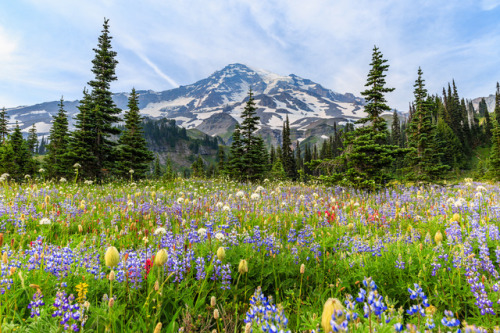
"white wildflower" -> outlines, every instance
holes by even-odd
[[[62,183],[68,182],[67,181],[67,179],[63,177],[61,177],[59,181]]]
[[[239,190],[236,194],[236,197],[240,197],[238,198],[244,197],[245,193],[244,192],[240,190],[240,192]]]
[[[162,227],[158,227],[160,228],[157,228],[154,232],[155,235],[159,235],[159,234],[161,235],[166,234],[166,229]]]
[[[206,235],[207,231],[205,228],[200,228],[199,230],[198,228],[197,234],[198,232],[198,236],[203,237]]]
[[[215,238],[220,241],[224,240],[225,237],[223,233],[219,232],[215,234]]]
[[[225,205],[221,202],[217,202],[216,206],[217,208],[221,208]]]
[[[260,199],[260,195],[257,193],[252,193],[251,198],[250,196],[251,200],[258,200]]]
[[[41,225],[47,225],[51,224],[51,220],[50,219],[45,217],[46,218],[42,218],[39,223]]]
[[[224,211],[230,211],[230,207],[228,205],[224,205],[222,209]]]
[[[182,204],[184,202],[184,198],[181,197],[177,199],[177,203],[180,204]]]

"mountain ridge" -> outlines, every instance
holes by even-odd
[[[364,116],[363,108],[364,100],[350,93],[342,94],[326,88],[319,84],[293,74],[285,76],[261,69],[254,69],[242,64],[230,64],[195,83],[164,91],[142,90],[138,91],[141,114],[146,117],[175,119],[177,124],[188,129],[195,128],[209,132],[208,134],[226,136],[236,122],[241,122],[241,113],[248,98],[248,90],[252,88],[257,108],[257,114],[261,119],[260,130],[268,133],[280,130],[286,117],[289,116],[291,127],[303,133],[307,126],[320,120],[335,119],[340,123],[354,121]],[[47,135],[51,125],[52,115],[56,114],[59,101],[54,101],[7,109],[11,126],[18,120],[23,132],[27,132],[34,123],[40,135]],[[74,124],[74,117],[77,113],[79,101],[64,101],[71,128]],[[123,110],[127,108],[128,93],[114,93],[113,98],[117,106]],[[225,116],[215,116],[218,114],[225,114]],[[225,121],[216,122],[219,118]]]

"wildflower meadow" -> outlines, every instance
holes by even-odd
[[[500,228],[500,189],[498,184],[477,183],[470,179],[454,185],[393,185],[377,192],[366,192],[347,188],[271,181],[266,180],[259,185],[220,180],[207,181],[180,179],[167,182],[151,181],[99,184],[66,180],[55,182],[27,178],[21,183],[12,181],[4,174],[0,183],[0,244],[2,252],[0,290],[0,320],[2,332],[346,332],[500,332]]]

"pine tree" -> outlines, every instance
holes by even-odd
[[[117,63],[116,56],[116,52],[112,50],[111,41],[112,37],[109,34],[109,20],[105,19],[102,32],[98,39],[98,46],[94,50],[95,56],[92,62],[92,72],[95,78],[87,83],[92,90],[88,96],[84,93],[84,99],[82,100],[79,108],[81,113],[85,112],[85,114],[77,116],[76,132],[81,132],[75,135],[73,142],[74,149],[81,152],[86,151],[85,156],[78,155],[73,153],[74,160],[82,165],[82,172],[84,177],[96,178],[100,180],[107,174],[112,167],[115,161],[115,156],[113,156],[113,148],[115,144],[111,140],[110,136],[120,134],[119,129],[113,125],[121,119],[118,116],[121,110],[117,108],[112,98],[112,94],[110,90],[110,83],[116,80],[115,71]]]
[[[5,107],[3,107],[0,111],[0,143],[5,143],[5,141],[7,138],[9,132],[8,129],[8,118]]]
[[[218,173],[221,175],[225,173],[225,169],[226,159],[223,147],[219,145],[218,150],[217,161],[218,169]]]
[[[495,97],[495,107],[494,109],[495,119],[499,125],[500,123],[500,85],[497,81]]]
[[[282,138],[282,159],[283,167],[288,177],[294,181],[297,177],[297,171],[296,164],[291,147],[290,131],[289,120],[287,115],[285,122],[283,123]]]
[[[241,148],[241,162],[236,161],[240,152],[238,151],[234,161],[236,164],[231,163],[231,167],[233,174],[237,173],[241,174],[242,179],[250,180],[251,181],[263,179],[268,166],[268,154],[263,140],[260,136],[256,136],[257,125],[260,118],[256,114],[256,108],[251,88],[249,92],[249,97],[241,116],[243,120],[238,130],[240,136],[240,147],[234,146],[235,150]],[[233,134],[233,144],[235,144],[235,138]],[[241,163],[239,168],[237,167],[237,163]],[[233,146],[231,150],[233,153]]]
[[[16,121],[16,125],[9,139],[9,144],[12,149],[13,153],[12,159],[13,165],[13,169],[9,171],[10,175],[13,179],[20,180],[26,175],[34,172],[30,154],[28,146],[25,140],[24,140],[18,123]]]
[[[394,110],[391,128],[391,143],[396,146],[401,147],[401,128],[398,113],[396,110]]]
[[[230,158],[228,162],[229,175],[233,178],[242,180],[243,176],[242,171],[244,167],[243,157],[244,151],[241,139],[240,128],[239,124],[237,124],[234,131],[232,135],[232,142],[230,150]]]
[[[69,136],[68,121],[66,112],[64,108],[64,100],[61,98],[58,112],[54,118],[48,139],[49,143],[47,147],[48,151],[48,154],[46,158],[46,168],[50,177],[56,177],[69,176],[69,172],[71,171],[71,162],[68,158]]]
[[[94,136],[94,113],[92,112],[91,97],[85,88],[83,94],[83,98],[80,102],[78,108],[80,112],[75,116],[75,130],[71,133],[69,147],[67,154],[67,158],[71,164],[80,164],[79,176],[83,178],[95,178],[97,174],[96,168],[98,167],[97,158],[93,152]]]
[[[498,122],[494,121],[492,141],[492,146],[490,150],[489,167],[489,172],[491,177],[496,180],[500,180],[500,128]]]
[[[130,170],[133,170],[133,177],[136,179],[141,179],[149,168],[150,162],[154,159],[153,154],[147,149],[147,144],[141,124],[142,120],[138,104],[138,96],[134,88],[131,93],[128,100],[128,109],[124,115],[125,121],[125,129],[119,139],[115,155],[118,159],[117,166],[117,174],[124,178],[128,177]]]
[[[28,149],[31,155],[33,156],[37,154],[38,148],[38,138],[35,124],[34,123],[30,129],[29,128],[27,142]]]
[[[493,128],[489,112],[487,109],[484,115],[485,118],[484,123],[484,131],[486,144],[488,145],[491,143],[492,131]]]
[[[302,153],[301,150],[299,141],[297,139],[296,144],[295,158],[296,164],[296,170],[298,171],[302,171],[304,166],[303,163]]]
[[[409,165],[407,176],[410,179],[426,181],[438,178],[447,167],[441,166],[439,155],[437,149],[435,137],[436,133],[432,123],[432,113],[430,105],[428,103],[427,92],[422,75],[422,71],[420,67],[418,70],[418,76],[414,86],[414,98],[415,96],[414,111],[407,131],[408,139],[408,145],[410,149],[406,157],[407,164]]]
[[[46,153],[46,143],[45,138],[43,135],[38,149],[38,155],[45,155]]]
[[[155,179],[159,179],[161,176],[161,168],[159,159],[158,154],[155,155],[154,168],[154,172],[153,170],[154,177]]]
[[[488,111],[487,105],[485,100],[483,97],[479,103],[478,110],[479,108],[479,116],[481,117],[485,117],[485,116]]]
[[[373,52],[371,66],[365,86],[367,89],[360,94],[365,97],[365,112],[367,116],[357,121],[361,126],[357,128],[346,137],[344,154],[340,157],[343,162],[336,164],[348,167],[345,172],[339,172],[330,179],[334,182],[341,181],[344,183],[363,188],[373,188],[385,183],[390,177],[387,168],[393,163],[396,147],[387,144],[388,131],[386,122],[382,117],[382,113],[391,109],[386,103],[385,94],[393,91],[395,89],[386,87],[385,74],[389,67],[378,48],[375,45]]]

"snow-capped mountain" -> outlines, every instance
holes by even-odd
[[[188,128],[196,128],[210,135],[220,135],[232,130],[237,121],[241,121],[241,113],[248,98],[248,90],[252,89],[261,123],[261,132],[275,132],[280,130],[287,115],[292,128],[299,132],[304,132],[324,120],[340,122],[353,121],[364,116],[363,107],[363,99],[349,93],[341,94],[325,88],[319,84],[292,74],[285,76],[261,70],[255,70],[243,64],[231,64],[196,83],[161,92],[147,91],[139,91],[139,105],[144,116],[155,118],[166,118],[175,119],[178,125]],[[26,133],[31,125],[35,124],[39,134],[47,134],[50,128],[50,123],[58,108],[58,102],[49,102],[31,106],[14,108],[7,111],[12,125],[17,121]],[[71,126],[73,123],[73,118],[78,111],[78,101],[65,101],[65,108],[68,113]],[[118,107],[126,109],[128,93],[117,93],[113,96]]]

